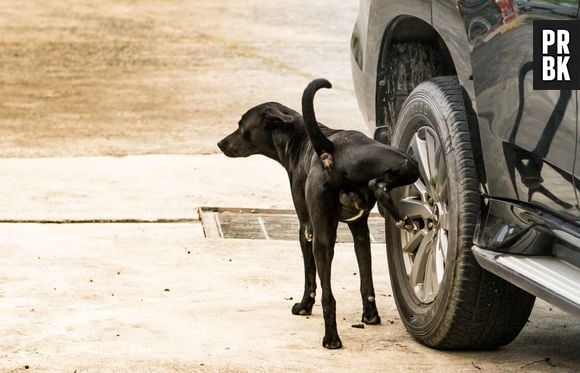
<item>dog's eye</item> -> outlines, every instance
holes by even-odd
[[[246,130],[242,129],[240,129],[240,133],[242,134],[243,138],[248,139],[250,136],[250,132]]]

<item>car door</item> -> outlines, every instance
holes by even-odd
[[[570,220],[578,216],[577,204],[574,181],[577,122],[578,114],[576,108],[577,92],[569,90],[533,90],[532,64],[533,52],[533,21],[537,19],[572,20],[578,16],[578,0],[465,0],[458,1],[459,11],[463,18],[471,47],[471,58],[479,124],[483,149],[488,150],[484,155],[487,175],[503,175],[487,181],[488,193],[497,198],[515,199],[547,209]]]

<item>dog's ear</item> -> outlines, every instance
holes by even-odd
[[[278,108],[274,107],[269,107],[265,109],[265,110],[262,118],[266,127],[275,125],[286,124],[292,123],[295,119],[293,116],[286,114],[282,113]]]

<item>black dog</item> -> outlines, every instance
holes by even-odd
[[[338,221],[347,222],[352,234],[361,278],[361,292],[363,307],[362,321],[367,324],[377,324],[381,321],[376,307],[371,268],[370,239],[367,221],[371,209],[378,199],[379,206],[388,210],[397,222],[397,226],[410,230],[415,229],[414,225],[393,202],[389,193],[392,188],[410,184],[416,181],[419,175],[416,162],[405,154],[391,147],[379,143],[356,131],[334,130],[317,123],[313,107],[314,93],[321,88],[332,88],[329,81],[322,79],[312,81],[305,90],[302,99],[303,118],[293,110],[278,103],[265,103],[252,108],[241,117],[238,129],[218,143],[219,148],[229,157],[244,157],[255,154],[264,155],[281,163],[288,172],[293,200],[300,223],[299,239],[303,255],[305,271],[305,288],[301,302],[291,307],[294,315],[310,315],[313,307],[316,289],[316,269],[318,271],[322,289],[322,302],[325,325],[324,347],[334,349],[342,347],[337,331],[335,301],[331,289],[331,264],[333,257]]]

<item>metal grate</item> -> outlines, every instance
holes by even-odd
[[[255,209],[217,208],[201,207],[199,213],[203,225],[205,236],[209,238],[240,239],[292,240],[298,240],[299,223],[294,210]],[[373,243],[385,243],[384,219],[378,214],[372,213],[369,219],[370,238]],[[352,242],[352,236],[346,223],[339,223],[337,235],[337,242]]]

